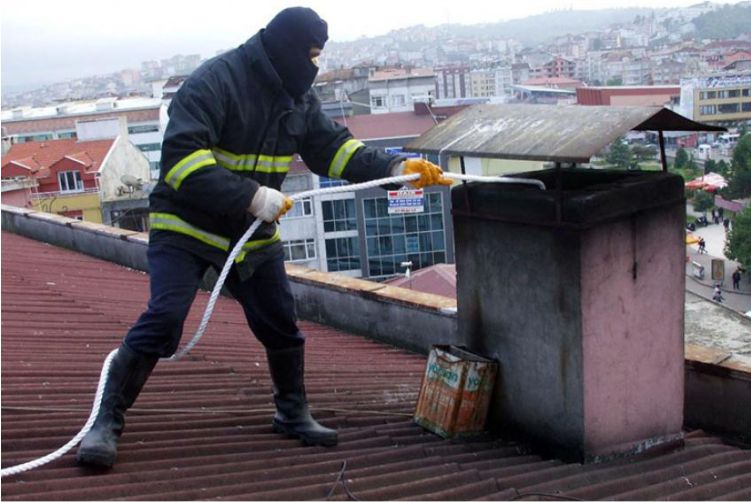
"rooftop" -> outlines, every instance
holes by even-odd
[[[497,500],[518,498],[547,499],[543,494],[584,499],[748,499],[751,495],[751,452],[724,443],[721,438],[696,430],[687,433],[683,448],[597,464],[569,464],[542,456],[522,443],[483,435],[469,440],[446,440],[425,431],[411,421],[426,357],[309,321],[300,324],[308,336],[307,388],[313,410],[325,425],[338,428],[341,442],[335,448],[301,447],[298,442],[271,433],[271,390],[262,347],[248,334],[241,308],[232,301],[221,297],[205,338],[186,359],[176,363],[160,362],[128,418],[128,427],[122,439],[119,460],[112,472],[95,476],[75,466],[72,452],[52,464],[2,480],[3,500],[126,499],[146,500],[227,498],[245,500],[356,499]],[[146,274],[3,231],[2,236],[2,466],[8,466],[39,457],[61,446],[80,429],[88,413],[103,358],[117,343],[148,298],[148,279]],[[194,331],[209,295],[201,292],[188,319],[186,337]]]
[[[371,140],[411,137],[419,136],[434,126],[435,122],[429,114],[420,115],[411,110],[407,112],[398,112],[370,115],[371,114],[349,116],[344,118],[338,116],[335,120],[340,123],[345,124],[354,137],[364,141]]]
[[[398,68],[396,69],[382,69],[374,72],[369,76],[368,80],[372,82],[375,81],[379,81],[427,77],[434,77],[434,71],[429,68],[422,68],[404,69]]]
[[[113,110],[122,111],[133,111],[147,109],[158,109],[162,104],[161,99],[140,97],[131,97],[129,98],[90,100],[62,103],[54,106],[38,107],[23,107],[2,111],[0,117],[3,122],[52,118],[63,116],[83,115],[112,112]]]
[[[115,140],[111,139],[88,141],[81,141],[73,139],[64,139],[19,143],[13,145],[2,157],[2,167],[12,163],[28,169],[32,174],[42,169],[47,169],[64,157],[68,157],[85,165],[88,171],[93,171],[97,170],[112,147]]]

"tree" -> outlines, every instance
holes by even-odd
[[[723,190],[723,194],[732,199],[751,196],[751,135],[748,134],[740,138],[734,150],[728,180],[728,186]]]
[[[689,158],[688,154],[684,148],[679,148],[676,153],[674,164],[675,169],[683,169],[687,167],[689,163]]]
[[[751,268],[751,205],[737,214],[733,223],[732,228],[729,232],[725,251],[727,257],[738,262],[745,268]]]
[[[705,161],[704,165],[704,169],[705,173],[719,173],[718,166],[717,162],[712,159],[709,159]]]
[[[630,148],[623,140],[619,139],[611,144],[606,157],[608,163],[618,168],[627,169],[631,167],[632,163],[632,154]]]
[[[635,144],[631,149],[634,156],[638,162],[646,162],[655,159],[657,152],[657,148],[653,145],[643,145]]]
[[[724,159],[721,159],[717,164],[717,171],[715,171],[725,177],[728,175],[729,167],[727,163]]]
[[[704,212],[713,207],[714,205],[714,198],[711,194],[706,192],[702,190],[698,190],[695,194],[693,201],[694,210],[698,212]]]

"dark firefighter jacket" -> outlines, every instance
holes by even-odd
[[[288,96],[263,47],[259,33],[242,45],[204,63],[183,84],[169,106],[169,120],[163,141],[160,178],[150,197],[151,239],[187,248],[221,266],[227,255],[255,218],[246,211],[260,184],[280,190],[295,153],[299,154],[310,169],[321,176],[359,182],[390,176],[392,165],[401,159],[365,145],[352,137],[348,130],[323,114],[317,97],[310,91],[296,101]],[[252,271],[254,258],[282,248],[277,225],[264,223],[245,245],[236,262]]]

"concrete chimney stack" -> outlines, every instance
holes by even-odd
[[[503,431],[514,431],[567,459],[589,461],[637,452],[661,444],[682,441],[684,381],[685,200],[682,178],[665,173],[565,170],[557,180],[555,170],[524,174],[545,181],[548,191],[518,185],[469,184],[452,190],[456,251],[459,333],[469,348],[499,360],[499,372],[489,423]]]

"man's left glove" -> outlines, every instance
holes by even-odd
[[[256,217],[268,223],[276,221],[288,211],[293,205],[293,200],[287,197],[279,191],[265,186],[260,186],[257,191],[252,200],[248,211]]]
[[[413,174],[420,174],[420,178],[407,182],[414,188],[421,188],[433,185],[451,185],[453,181],[443,176],[443,170],[438,166],[426,160],[414,158],[403,161],[395,166],[392,171],[392,176],[397,176]]]

